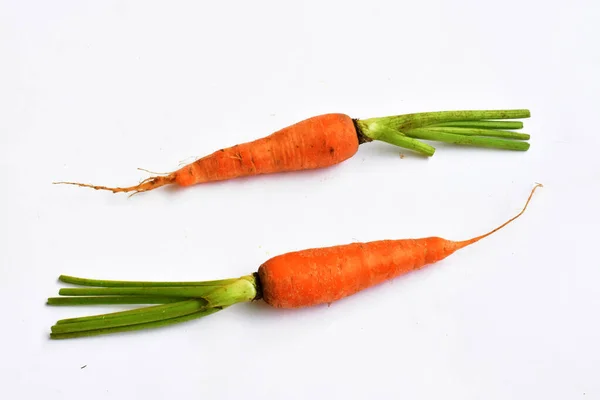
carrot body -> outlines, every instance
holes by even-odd
[[[359,144],[355,127],[351,118],[343,114],[326,114],[304,120],[280,130],[266,137],[220,150],[174,172],[175,180],[179,185],[184,186],[207,182],[224,180],[254,175],[314,169],[335,165],[351,157],[357,152]]]
[[[351,295],[362,290],[408,272],[443,259],[459,249],[459,243],[435,237],[419,239],[386,240],[363,243],[357,243],[288,253],[270,259],[259,268],[259,275],[263,289],[263,298],[270,305],[280,308],[296,308],[332,302]]]
[[[525,210],[536,188],[542,185],[536,185],[532,191],[523,210],[517,215],[486,234],[462,241],[453,241],[438,237],[430,237],[417,239],[385,240],[363,243],[357,243],[291,252],[271,258],[259,267],[258,273],[262,288],[263,299],[272,306],[279,308],[297,308],[333,302],[390,279],[427,265],[440,261],[460,249],[476,242],[494,233],[519,217]]]
[[[164,176],[151,177],[134,186],[118,188],[70,182],[59,182],[103,190],[109,190],[113,192],[143,192],[170,184],[176,184],[183,187],[201,183],[219,181],[255,175],[313,169],[331,166],[350,158],[358,151],[359,143],[357,132],[352,119],[345,114],[333,113],[313,117],[291,125],[262,138],[219,150]]]

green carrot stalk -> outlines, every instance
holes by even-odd
[[[225,308],[226,307],[215,307],[213,308],[209,308],[190,314],[184,315],[179,317],[163,319],[151,322],[141,323],[132,323],[132,324],[115,327],[104,327],[96,329],[80,331],[57,333],[52,332],[49,337],[52,339],[69,339],[94,336],[108,334],[156,328],[163,327],[188,321],[210,315]]]
[[[520,129],[524,125],[519,121],[493,121],[497,119],[528,118],[530,114],[528,110],[484,110],[482,111],[454,111],[408,114],[396,116],[372,118],[357,121],[357,125],[364,136],[371,140],[380,140],[415,151],[426,156],[432,156],[435,151],[433,147],[417,140],[418,139],[479,147],[519,151],[527,151],[531,145],[524,140],[530,140],[530,135],[506,130],[507,129]],[[509,140],[500,140],[496,138],[511,139]]]
[[[492,129],[517,130],[523,128],[523,123],[520,121],[487,121],[483,120],[481,121],[464,121],[446,122],[431,124],[430,127],[456,127],[471,128]]]
[[[184,316],[206,309],[206,302],[201,299],[191,299],[184,301],[162,305],[143,308],[139,310],[133,310],[108,317],[68,320],[56,324],[50,329],[54,333],[69,333],[125,326],[142,323],[154,322]]]
[[[472,146],[485,147],[499,149],[525,151],[529,149],[530,143],[511,140],[505,140],[492,137],[483,137],[468,135],[462,135],[429,129],[427,128],[419,128],[408,131],[406,135],[412,138],[431,140],[468,146]]]
[[[48,298],[47,303],[49,305],[67,305],[71,306],[76,305],[99,305],[130,304],[165,304],[178,301],[182,301],[180,297],[141,296],[79,296],[77,297],[54,297]]]
[[[80,288],[61,288],[58,295],[74,297],[49,297],[47,304],[56,306],[104,304],[157,304],[124,311],[58,320],[51,328],[51,338],[56,339],[74,338],[164,326],[206,316],[240,302],[254,301],[259,295],[259,291],[254,275],[214,281],[190,282],[157,282],[96,280],[65,276],[59,278],[62,282],[84,286]]]
[[[150,282],[146,281],[131,281],[109,280],[101,280],[81,278],[65,275],[59,276],[59,281],[66,283],[82,286],[107,287],[172,287],[195,286],[216,286],[229,284],[234,282],[238,279],[229,279],[208,281],[188,282],[166,282],[154,281]]]

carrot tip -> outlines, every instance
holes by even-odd
[[[525,204],[519,213],[502,224],[489,232],[471,239],[458,242],[455,242],[458,249],[465,247],[489,236],[493,234],[506,226],[520,217],[526,210],[537,188],[544,186],[540,183],[536,183],[530,192],[529,196]]]

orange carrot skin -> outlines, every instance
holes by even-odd
[[[278,308],[297,308],[333,302],[390,279],[435,262],[442,260],[467,244],[466,242],[455,242],[437,237],[418,239],[386,240],[363,243],[355,243],[337,246],[292,252],[271,258],[259,267],[258,273],[262,287],[262,294],[266,303]]]
[[[216,151],[174,172],[175,182],[181,186],[188,186],[200,183],[225,180],[253,175],[304,170],[320,168],[337,164],[353,156],[358,151],[359,143],[353,120],[345,114],[334,113],[321,115],[304,120],[259,139]]]

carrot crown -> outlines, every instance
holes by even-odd
[[[59,320],[51,329],[50,337],[54,339],[63,339],[137,330],[164,326],[195,319],[212,314],[237,303],[254,301],[262,297],[255,275],[249,275],[238,278],[212,281],[192,282],[157,282],[93,280],[62,275],[58,279],[65,283],[89,287],[85,288],[62,288],[58,295],[70,297],[52,297],[46,302],[50,305],[88,305],[111,304],[136,304],[145,306],[131,310],[84,317]]]
[[[530,118],[530,110],[522,109],[513,110],[449,111],[419,113],[355,120],[356,128],[366,141],[380,140],[398,146],[412,150],[427,156],[433,156],[435,148],[417,139],[443,142],[462,145],[521,151],[527,151],[530,146],[528,142],[530,135],[511,131],[523,128],[523,123],[519,121],[502,121],[510,119]]]

